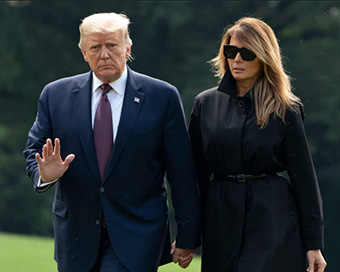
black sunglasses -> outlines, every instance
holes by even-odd
[[[241,55],[241,56],[244,61],[252,61],[256,58],[256,54],[250,50],[244,47],[240,48],[237,47],[232,45],[224,45],[224,56],[229,59],[234,59],[239,51]]]

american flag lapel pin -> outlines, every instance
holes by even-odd
[[[134,97],[134,101],[135,103],[139,103],[140,102],[140,98],[136,97]]]

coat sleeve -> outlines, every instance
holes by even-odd
[[[163,152],[165,161],[166,173],[171,190],[172,201],[175,213],[175,219],[177,223],[177,227],[176,246],[180,248],[194,249],[200,246],[200,206],[199,193],[196,176],[195,175],[193,157],[188,134],[183,107],[178,91],[175,87],[171,94],[168,105],[164,129]]]
[[[52,138],[52,132],[49,114],[48,103],[48,91],[46,86],[40,96],[38,103],[38,109],[35,121],[34,121],[33,125],[29,131],[26,146],[23,152],[26,162],[26,172],[33,182],[34,187],[36,192],[43,192],[50,188],[54,183],[48,185],[41,188],[37,187],[38,182],[40,177],[39,169],[38,168],[38,164],[35,158],[35,153],[42,153],[42,148],[48,138]]]
[[[200,112],[199,99],[195,98],[193,107],[191,112],[189,126],[189,132],[191,143],[192,148],[194,156],[195,166],[200,192],[202,207],[202,212],[203,212],[207,196],[208,188],[208,184],[210,180],[210,173],[208,165],[204,157],[204,154],[202,140],[202,134],[201,125]]]
[[[306,250],[317,249],[323,249],[324,244],[322,200],[318,182],[312,159],[305,132],[303,122],[303,111],[300,113],[288,112],[286,118],[287,128],[284,143],[285,162],[290,180],[292,184],[297,206],[299,216],[302,227],[303,237]]]

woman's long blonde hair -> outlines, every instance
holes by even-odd
[[[215,76],[221,80],[227,71],[229,72],[228,62],[223,53],[223,46],[229,42],[232,36],[241,42],[247,48],[254,52],[263,65],[262,77],[261,75],[254,85],[254,97],[257,120],[258,125],[262,128],[266,127],[270,117],[273,113],[284,121],[287,109],[297,111],[302,104],[299,98],[292,93],[291,79],[286,73],[283,67],[281,51],[276,37],[273,30],[266,23],[259,19],[248,17],[244,17],[236,21],[234,25],[226,29],[223,36],[218,55],[209,62],[212,66]]]

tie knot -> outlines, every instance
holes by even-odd
[[[102,89],[104,95],[105,93],[105,95],[113,88],[108,84],[103,84],[99,87]]]

